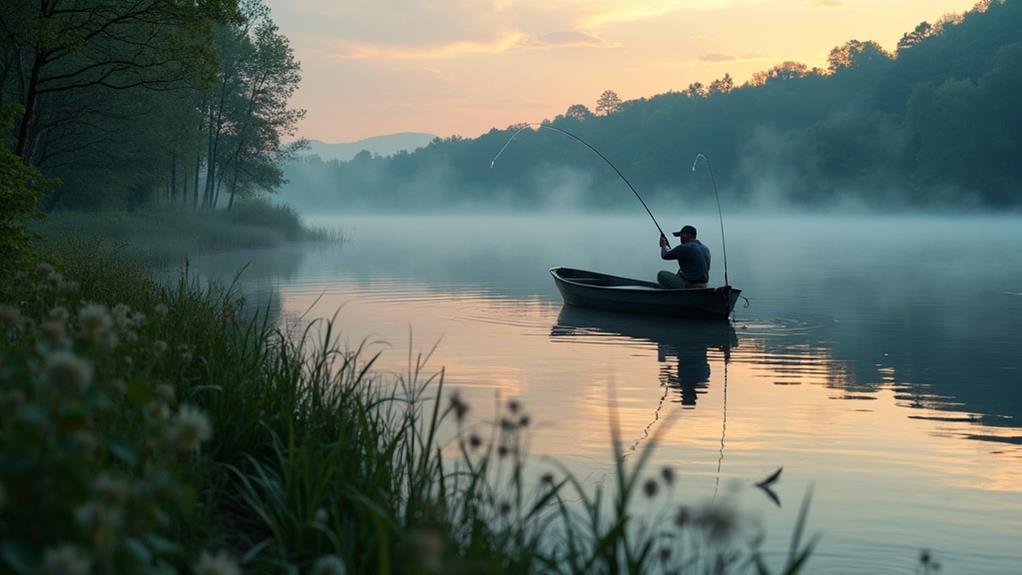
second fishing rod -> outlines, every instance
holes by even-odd
[[[664,231],[648,206],[637,190],[618,168],[599,150],[572,132],[544,123],[526,123],[511,135],[491,161],[490,167],[493,168],[500,157],[520,133],[531,128],[545,129],[560,133],[583,145],[602,159],[606,164],[610,166],[619,177],[632,192],[642,205],[662,236],[666,237]],[[692,170],[696,171],[700,160],[704,161],[711,178],[718,211],[718,215],[720,223],[724,265],[725,285],[730,285],[728,280],[727,259],[726,247],[724,243],[724,229],[722,213],[716,181],[709,159],[704,154],[698,154],[692,166]]]

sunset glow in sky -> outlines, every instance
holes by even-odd
[[[707,83],[728,72],[741,84],[755,72],[790,59],[822,67],[831,48],[850,39],[875,40],[892,50],[902,34],[924,20],[932,22],[947,13],[959,13],[974,6],[973,0],[346,0],[268,0],[275,18],[303,64],[304,81],[294,103],[309,110],[299,135],[331,142],[349,141],[387,133],[414,131],[473,137],[493,127],[551,118],[576,102],[592,107],[602,90],[613,89],[625,100],[686,88],[693,81]]]

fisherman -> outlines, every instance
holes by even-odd
[[[661,257],[665,260],[677,260],[679,264],[679,269],[676,273],[664,270],[658,273],[658,284],[664,288],[677,289],[706,288],[709,280],[708,276],[711,258],[709,249],[696,238],[697,232],[696,228],[690,225],[686,225],[680,230],[672,234],[680,239],[680,244],[670,250],[668,239],[662,233],[660,237]]]

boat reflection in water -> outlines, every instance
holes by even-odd
[[[737,335],[730,323],[715,323],[648,316],[635,316],[565,305],[558,314],[557,322],[551,329],[551,337],[555,339],[576,337],[591,339],[607,338],[607,344],[618,338],[656,344],[658,361],[663,364],[660,369],[660,386],[678,391],[679,397],[674,401],[690,407],[695,406],[699,395],[705,392],[711,375],[710,364],[707,355],[710,349],[721,351],[726,365],[730,357],[731,349],[738,346]]]

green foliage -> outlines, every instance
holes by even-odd
[[[73,237],[114,246],[126,256],[153,264],[179,264],[198,253],[222,250],[275,247],[293,241],[337,239],[326,232],[307,228],[293,209],[285,205],[273,204],[263,199],[244,199],[231,210],[198,210],[177,206],[151,206],[133,211],[117,210],[52,212],[35,228],[50,238]]]
[[[16,102],[24,109],[14,129],[13,153],[61,182],[45,200],[45,209],[130,209],[165,200],[181,205],[193,204],[233,206],[235,197],[273,191],[284,182],[280,165],[304,145],[302,141],[288,142],[304,112],[287,105],[300,81],[300,67],[287,40],[270,18],[269,9],[259,0],[212,0],[198,3],[173,0],[154,0],[138,3],[85,0],[68,7],[52,0],[37,2],[6,2],[0,5],[5,40],[0,45],[0,103]]]
[[[46,244],[60,272],[45,264],[0,282],[0,360],[0,489],[7,503],[0,504],[0,570],[27,573],[63,566],[65,572],[170,573],[178,572],[233,573],[240,564],[256,573],[643,573],[655,570],[686,572],[768,571],[756,543],[760,538],[727,506],[675,507],[671,497],[676,479],[670,470],[654,475],[644,468],[656,442],[648,442],[632,464],[626,462],[614,419],[614,487],[593,491],[565,470],[533,478],[527,451],[530,416],[514,400],[502,407],[493,426],[469,420],[469,406],[443,390],[443,374],[425,375],[429,356],[410,357],[408,374],[391,380],[371,373],[375,357],[360,349],[343,351],[334,321],[315,322],[297,334],[277,327],[266,310],[250,310],[229,288],[201,287],[184,276],[175,287],[155,283],[133,266],[79,240],[77,247]],[[804,506],[785,573],[798,572],[813,546],[800,543]],[[668,511],[644,518],[637,513],[638,498]]]
[[[42,191],[51,183],[42,177],[38,170],[23,163],[20,158],[13,154],[5,138],[0,137],[0,274],[7,275],[12,273],[30,257],[30,242],[32,235],[28,229],[29,220],[38,215],[38,208]],[[0,109],[0,136],[6,136],[21,111],[18,106],[10,105]]]
[[[924,84],[917,87],[909,101],[909,125],[918,147],[916,162],[917,169],[930,185],[939,190],[942,183],[952,182],[981,197],[989,189],[1010,189],[1022,183],[1022,171],[1017,160],[1022,149],[1022,114],[1006,95],[1022,90],[1022,42],[1006,46],[999,50],[990,69],[976,80],[948,80],[939,85]],[[986,199],[997,205],[1017,205],[1017,199],[1009,195],[997,195]]]
[[[198,369],[190,348],[170,329],[161,299],[167,296],[136,271],[94,253],[80,253],[65,267],[83,281],[71,281],[45,263],[6,279],[0,287],[0,334],[4,341],[0,358],[0,477],[9,501],[0,511],[0,563],[4,572],[25,573],[52,572],[137,572],[166,573],[169,566],[187,562],[186,541],[176,527],[184,522],[200,526],[205,522],[195,504],[196,491],[189,483],[205,463],[196,453],[209,434],[208,417],[176,393],[177,387],[193,378]],[[126,287],[141,290],[129,298],[136,306],[83,303],[82,298],[100,299]],[[112,283],[97,284],[89,273],[77,274],[78,268],[110,264]]]

